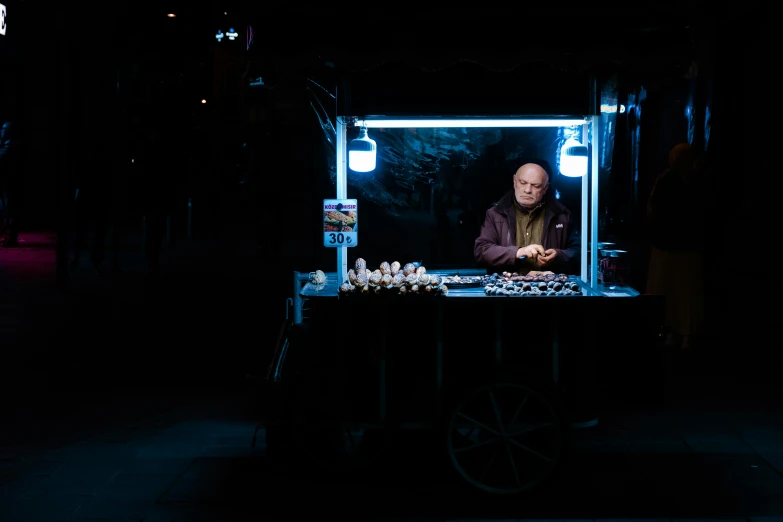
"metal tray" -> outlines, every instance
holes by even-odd
[[[469,276],[447,275],[441,277],[442,282],[450,288],[471,288],[484,286],[486,277],[484,276]]]

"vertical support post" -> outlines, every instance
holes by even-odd
[[[347,199],[347,155],[346,142],[347,130],[344,120],[338,116],[336,124],[336,199]],[[337,253],[337,268],[336,272],[338,285],[347,280],[348,276],[347,247],[343,246],[336,247]]]
[[[435,407],[436,419],[440,419],[442,415],[443,389],[443,311],[443,299],[436,303],[436,356],[435,366],[436,373],[435,392],[436,402]]]
[[[386,340],[387,338],[386,331],[388,320],[384,314],[383,318],[379,323],[379,336],[378,334],[379,343],[378,348],[379,352],[378,356],[379,386],[378,419],[381,424],[385,425],[387,418],[387,351]]]
[[[292,307],[293,311],[293,324],[300,324],[302,321],[302,297],[300,296],[301,284],[300,280],[301,280],[300,272],[294,270],[293,275],[293,291],[292,295],[293,303]]]
[[[192,198],[189,196],[187,206],[187,238],[190,239],[192,238]]]
[[[591,181],[590,232],[590,264],[591,269],[590,278],[590,284],[593,289],[598,290],[598,253],[597,249],[598,235],[598,224],[599,202],[598,196],[599,180],[599,148],[598,126],[600,115],[594,115],[592,118],[592,145],[590,149],[591,155],[590,177]]]
[[[559,384],[559,363],[560,359],[559,352],[559,329],[560,325],[556,314],[552,314],[551,319],[552,341],[552,374],[554,384]]]
[[[500,365],[502,361],[502,327],[503,329],[502,320],[502,316],[503,308],[498,301],[494,304],[495,310],[495,364]]]
[[[592,165],[588,169],[588,175],[582,177],[582,194],[581,217],[581,245],[580,268],[580,276],[583,282],[588,283],[592,283],[591,277],[588,273],[588,267],[592,267],[588,259],[588,254],[590,242],[589,228],[589,214],[590,204],[594,195],[590,191],[589,178],[591,179],[596,175]],[[589,136],[590,130],[589,125],[585,123],[582,130],[583,142],[589,147],[588,150],[596,150],[595,144],[591,141],[594,136]]]

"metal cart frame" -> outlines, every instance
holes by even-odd
[[[471,485],[485,492],[495,494],[513,494],[528,490],[552,474],[560,461],[567,429],[565,416],[557,403],[557,390],[561,388],[561,324],[554,313],[544,329],[550,333],[551,367],[543,388],[524,378],[504,372],[504,312],[511,306],[526,306],[535,302],[536,306],[576,306],[588,316],[596,304],[606,299],[598,281],[597,243],[599,146],[595,130],[600,115],[583,116],[474,118],[460,121],[460,125],[480,127],[537,127],[580,126],[589,152],[589,170],[582,180],[582,242],[579,283],[583,295],[576,297],[534,297],[510,298],[485,296],[480,288],[451,292],[446,296],[399,297],[429,302],[431,309],[429,325],[436,331],[433,400],[433,416],[426,422],[401,422],[388,416],[387,391],[387,320],[380,320],[373,336],[376,340],[378,391],[377,417],[371,422],[358,422],[354,419],[345,419],[348,436],[354,428],[409,429],[445,429],[444,443],[450,460],[455,470]],[[483,298],[484,310],[494,333],[492,349],[494,375],[463,390],[461,397],[448,407],[444,391],[444,324],[447,306],[474,301]],[[338,245],[336,249],[336,271],[328,274],[326,283],[317,286],[309,282],[309,274],[293,272],[292,323],[297,324],[304,322],[306,304],[324,300],[336,303],[352,297],[338,295],[339,284],[348,279],[348,247]],[[336,129],[336,199],[347,199],[347,129],[354,126],[367,127],[401,126],[399,119],[379,116],[352,116],[338,115]],[[404,124],[410,126],[438,127],[457,123],[446,118],[425,119],[407,119]],[[506,461],[502,473],[496,463],[498,456]],[[583,328],[586,335],[591,335],[594,328]],[[286,353],[278,353],[278,361],[286,357]],[[386,306],[382,298],[377,306]],[[538,445],[527,443],[528,438]]]
[[[557,392],[561,380],[560,369],[561,352],[557,314],[550,314],[551,322],[545,329],[551,333],[551,358],[550,373],[531,382],[529,377],[516,374],[504,365],[503,310],[511,303],[519,304],[537,302],[539,307],[565,301],[585,307],[603,298],[584,285],[584,295],[577,297],[506,298],[485,296],[482,288],[454,290],[447,296],[370,298],[357,297],[355,302],[364,308],[366,304],[383,316],[382,308],[408,300],[416,301],[432,311],[429,323],[434,332],[434,371],[431,394],[423,398],[432,405],[432,416],[426,420],[409,421],[390,417],[388,407],[387,329],[389,321],[382,320],[377,323],[375,350],[378,388],[376,414],[371,420],[340,419],[348,438],[359,430],[444,430],[443,439],[447,454],[455,470],[471,485],[485,492],[496,494],[512,494],[527,490],[544,480],[554,472],[562,455],[569,425]],[[463,388],[447,390],[444,386],[444,320],[449,307],[478,301],[494,319],[491,362],[486,368],[490,371]],[[339,303],[337,274],[328,272],[326,285],[311,284],[307,273],[293,272],[292,319],[294,323],[307,322],[306,312],[311,302],[329,302],[330,306]],[[285,343],[273,363],[275,380],[279,378],[289,345]],[[472,454],[484,450],[502,451],[501,460],[494,453],[490,460],[473,458]],[[548,430],[547,437],[537,439],[534,445],[521,440],[539,430]],[[494,482],[487,478],[487,470],[505,466],[502,479],[493,476]],[[485,419],[488,408],[476,409],[479,403],[491,406],[492,419]],[[465,270],[459,275],[478,275],[478,271]],[[525,465],[514,465],[523,460]]]

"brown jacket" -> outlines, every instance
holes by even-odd
[[[479,265],[486,268],[489,273],[507,271],[512,272],[519,271],[518,261],[516,255],[518,248],[516,244],[516,211],[513,200],[513,189],[486,211],[486,215],[479,235],[474,244],[474,257]],[[553,248],[559,251],[554,263],[546,269],[557,273],[575,274],[579,259],[580,239],[577,229],[571,226],[571,213],[563,204],[552,198],[547,198],[546,202],[542,243],[545,249]]]

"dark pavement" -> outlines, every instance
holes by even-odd
[[[86,267],[76,270],[67,289],[54,286],[54,246],[52,234],[30,234],[21,249],[0,251],[0,332],[3,336],[3,428],[0,432],[0,520],[7,522],[86,520],[160,521],[398,519],[436,520],[543,519],[783,520],[783,402],[773,394],[781,389],[773,367],[755,369],[722,348],[719,337],[706,340],[694,354],[671,353],[659,395],[642,403],[620,395],[602,402],[600,421],[595,428],[574,431],[566,466],[553,482],[520,497],[483,496],[466,487],[444,461],[440,436],[418,432],[399,433],[395,450],[371,469],[346,474],[322,465],[310,467],[280,466],[267,459],[264,429],[255,448],[251,446],[254,430],[263,416],[258,407],[258,381],[249,377],[263,372],[284,313],[284,303],[257,298],[269,289],[255,249],[238,242],[222,264],[218,247],[207,241],[182,241],[164,250],[163,275],[154,285],[145,278],[141,253],[129,247],[123,254],[123,274],[99,275]]]

